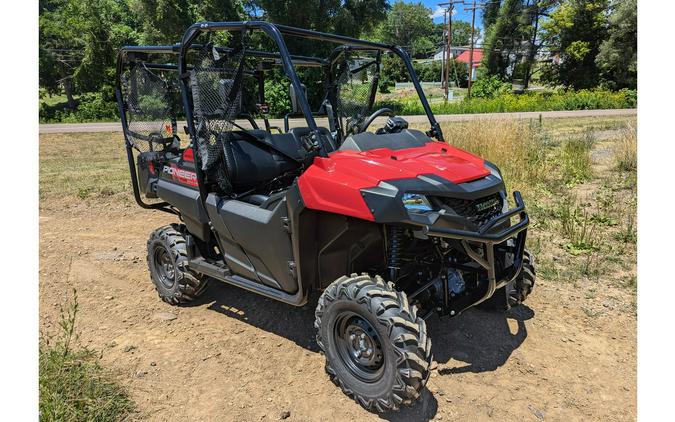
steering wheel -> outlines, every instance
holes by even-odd
[[[391,117],[391,116],[395,116],[394,112],[388,108],[380,108],[374,112],[360,125],[359,129],[359,133],[365,132],[375,119],[381,115],[386,114]]]

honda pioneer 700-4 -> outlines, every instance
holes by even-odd
[[[475,305],[502,310],[521,304],[534,287],[533,257],[524,249],[529,220],[520,193],[514,192],[512,209],[498,166],[448,144],[431,110],[408,55],[401,47],[257,21],[243,22],[205,22],[192,25],[176,45],[123,47],[118,54],[117,95],[134,195],[140,207],[173,213],[182,222],[155,229],[147,242],[149,272],[161,299],[175,306],[196,299],[211,282],[225,282],[294,306],[306,305],[311,292],[321,292],[315,312],[316,341],[325,355],[327,375],[348,395],[370,411],[382,412],[415,402],[429,377],[432,353],[424,318],[434,313],[453,317]],[[425,132],[410,128],[407,121],[385,106],[374,110],[382,83],[381,69],[387,60],[397,60],[416,92],[428,120]]]

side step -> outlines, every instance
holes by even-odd
[[[210,263],[200,257],[189,260],[189,268],[196,272],[250,291],[272,299],[296,306],[303,306],[307,301],[307,297],[303,294],[302,287],[294,294],[290,294],[274,288],[266,286],[248,279],[231,273],[228,268]]]

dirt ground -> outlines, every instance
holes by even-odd
[[[300,310],[224,284],[212,284],[203,297],[189,306],[173,307],[160,301],[150,281],[145,260],[145,244],[151,230],[175,220],[170,216],[137,208],[129,199],[119,200],[114,196],[78,201],[56,197],[47,191],[40,210],[40,327],[45,333],[56,329],[60,306],[78,289],[80,342],[100,352],[102,363],[129,392],[138,407],[137,419],[153,421],[272,421],[282,419],[297,421],[387,420],[394,421],[458,420],[537,421],[623,421],[636,419],[636,314],[632,305],[635,295],[603,283],[601,274],[593,291],[602,290],[604,294],[591,294],[577,283],[564,283],[539,274],[536,288],[526,305],[503,314],[471,310],[453,319],[432,317],[427,321],[437,365],[420,400],[413,407],[382,415],[371,414],[342,394],[323,371],[324,360],[314,340],[313,315],[316,297]],[[41,137],[41,159],[58,154],[59,139]],[[592,156],[602,171],[605,144],[601,141]]]

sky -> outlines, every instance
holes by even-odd
[[[432,16],[435,23],[443,23],[443,8],[439,7],[437,4],[447,2],[447,0],[403,0],[407,3],[415,3],[422,2],[426,7],[431,9],[434,12]],[[464,8],[469,6],[464,6],[458,3],[455,7],[453,16],[453,20],[462,20],[471,23],[471,11],[465,11]],[[476,11],[476,27],[482,27],[482,22],[480,10]],[[471,0],[467,0],[468,4]]]

